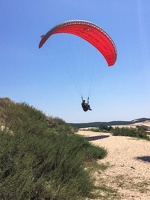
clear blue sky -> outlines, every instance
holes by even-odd
[[[34,1],[16,0],[0,0],[0,97],[8,97],[17,102],[25,102],[41,110],[48,115],[61,118],[68,122],[88,122],[101,121],[124,120],[130,120],[142,117],[150,117],[150,22],[150,0],[87,0],[56,0],[38,0]],[[44,47],[39,49],[40,36],[45,33],[54,26],[65,21],[75,19],[86,20],[96,24],[105,30],[111,37],[116,45],[118,54],[116,64],[112,67],[108,67],[104,59],[95,49],[78,38],[67,36],[63,34],[52,37]],[[81,107],[81,94],[87,99],[89,91],[85,89],[90,88],[91,82],[90,100],[92,111],[84,113]],[[85,77],[81,76],[81,72],[78,72],[78,67],[81,69],[80,65],[87,68]],[[79,85],[81,81],[86,84],[85,88]]]

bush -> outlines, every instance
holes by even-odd
[[[99,127],[91,128],[88,130],[95,132],[111,132],[113,128],[112,126],[108,126],[104,124],[101,124]]]
[[[106,124],[102,124],[99,126],[99,130],[102,131],[108,132],[112,131],[113,127],[105,125]]]
[[[148,137],[146,132],[141,130],[138,130],[134,128],[127,128],[123,127],[125,128],[120,128],[116,127],[116,128],[112,130],[112,134],[115,136],[127,136],[139,138],[145,139],[149,140],[149,137]]]
[[[82,199],[90,195],[94,187],[94,183],[91,179],[89,170],[85,170],[85,162],[95,159],[103,158],[106,154],[105,150],[91,145],[86,139],[78,135],[73,134],[73,128],[71,127],[62,120],[58,118],[48,118],[41,112],[32,107],[31,107],[24,103],[20,104],[15,104],[7,100],[4,111],[5,117],[5,127],[7,128],[0,132],[1,139],[0,140],[0,184],[1,188],[0,199],[15,199],[19,200],[26,199],[66,200],[70,200]],[[11,130],[14,134],[9,134]],[[1,105],[4,105],[3,101]]]
[[[80,199],[80,198],[88,195],[92,189],[92,184],[93,184],[87,171],[84,170],[83,166],[83,157],[81,153],[83,146],[79,144],[78,138],[73,138],[66,135],[62,135],[58,136],[54,134],[44,135],[44,137],[41,135],[31,135],[22,133],[16,134],[13,136],[3,133],[1,133],[1,138],[0,142],[1,150],[0,156],[1,176],[1,192],[0,199],[61,199]]]

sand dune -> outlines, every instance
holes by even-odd
[[[119,136],[112,136],[111,134],[91,132],[92,131],[81,131],[81,130],[77,133],[86,137],[94,144],[98,146],[103,147],[107,149],[108,153],[107,157],[97,162],[107,164],[111,167],[103,172],[94,174],[97,180],[96,184],[101,186],[102,182],[102,178],[105,184],[109,187],[115,189],[120,196],[120,199],[135,200],[146,200],[150,199],[150,142],[145,140],[139,140],[134,138]]]
[[[145,126],[150,127],[150,120],[148,120],[141,122],[137,122],[135,121],[134,123],[127,125],[117,125],[112,127],[117,127],[117,126],[121,128],[122,127],[129,127],[136,128],[138,126]]]

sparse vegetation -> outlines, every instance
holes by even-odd
[[[0,126],[2,125],[6,128],[0,131],[0,189],[1,187],[0,199],[42,199],[51,200],[49,199],[58,200],[70,200],[83,199],[90,196],[94,188],[94,180],[91,178],[89,169],[85,169],[85,163],[102,158],[106,155],[106,151],[104,149],[93,146],[84,138],[73,133],[77,130],[67,124],[62,120],[58,118],[47,117],[40,111],[24,103],[13,103],[10,99],[6,99],[0,99]]]
[[[111,132],[113,128],[112,126],[108,126],[104,124],[103,124],[99,126],[99,130],[105,132]]]
[[[122,128],[117,127],[113,128],[112,126],[108,126],[104,124],[101,124],[98,129],[97,127],[88,129],[89,130],[95,132],[105,132],[112,133],[113,136],[126,136],[139,138],[143,139],[150,140],[149,133],[148,131],[147,133],[147,129],[140,126],[139,128],[137,125],[137,128],[122,127]]]
[[[112,126],[109,126],[105,124],[101,124],[99,127],[95,127],[87,129],[90,131],[97,132],[111,132],[113,128]]]
[[[125,127],[121,128],[117,127],[113,129],[112,130],[112,134],[115,136],[126,136],[139,138],[143,139],[150,140],[150,138],[149,138],[147,133],[143,130],[139,129],[139,130],[135,128],[127,128]]]

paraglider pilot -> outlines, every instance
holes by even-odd
[[[82,104],[81,102],[82,107],[85,112],[89,110],[93,110],[90,108],[89,101],[89,97],[87,100],[87,104],[83,98],[82,96]]]

